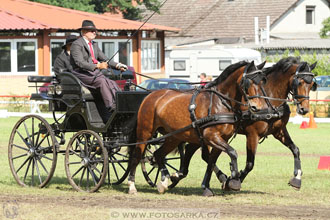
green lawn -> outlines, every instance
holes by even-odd
[[[330,170],[317,170],[320,155],[330,155],[330,124],[318,124],[318,129],[299,129],[299,125],[294,125],[290,123],[288,129],[296,145],[300,148],[303,172],[302,187],[299,192],[286,185],[293,174],[293,157],[288,149],[271,136],[259,145],[254,170],[247,176],[240,192],[224,192],[220,189],[220,185],[213,174],[211,185],[217,196],[210,198],[203,198],[200,186],[207,165],[202,161],[199,152],[195,154],[192,160],[188,177],[180,182],[177,187],[160,196],[156,189],[148,186],[143,177],[140,166],[137,171],[137,188],[140,193],[133,198],[154,201],[156,206],[157,201],[188,201],[212,203],[219,203],[262,206],[268,205],[281,206],[316,206],[330,209]],[[42,189],[36,188],[23,188],[17,185],[9,169],[7,152],[8,142],[11,130],[18,118],[0,119],[1,129],[0,136],[0,165],[2,169],[0,176],[0,195],[11,195],[42,196],[68,198],[85,198],[87,194],[74,192],[66,179],[64,168],[64,156],[59,154],[56,170],[53,178],[48,186]],[[115,198],[118,196],[126,197],[127,189],[127,180],[119,186],[102,187],[99,193],[94,193],[86,198]],[[238,135],[231,144],[239,154],[239,168],[243,169],[245,165],[245,137]],[[217,165],[229,175],[229,156],[223,153],[218,160]],[[33,206],[42,213],[46,212],[40,204]],[[96,209],[92,207],[83,212],[94,213]],[[103,208],[97,216],[107,213],[107,209]],[[22,204],[23,209],[29,209],[31,205]],[[72,213],[67,219],[76,219]],[[53,210],[61,210],[61,205]],[[33,215],[27,215],[29,219]],[[55,216],[54,219],[62,219]]]

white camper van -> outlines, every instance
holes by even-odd
[[[227,66],[236,62],[244,60],[249,61],[253,61],[257,64],[261,63],[261,55],[258,51],[246,48],[225,48],[219,45],[205,45],[201,46],[179,46],[175,47],[167,48],[165,52],[165,61],[166,77],[171,78],[179,78],[186,79],[192,82],[198,82],[200,73],[207,73],[205,74],[214,78],[218,77]]]

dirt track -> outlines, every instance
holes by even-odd
[[[92,207],[97,207],[97,209],[104,209],[108,210],[113,209],[124,209],[129,208],[137,210],[141,209],[153,209],[161,207],[162,210],[180,211],[185,210],[202,210],[202,212],[217,213],[217,218],[211,217],[206,219],[221,219],[230,218],[235,219],[254,218],[267,219],[265,218],[299,219],[329,219],[330,215],[330,210],[326,208],[311,206],[266,206],[240,205],[224,203],[216,203],[212,202],[212,198],[208,198],[201,202],[163,199],[144,199],[138,196],[134,196],[124,195],[107,197],[101,196],[97,196],[89,194],[85,196],[70,196],[58,197],[38,196],[4,195],[0,195],[0,203],[3,204],[3,213],[0,219],[23,219],[22,208],[26,205],[30,205],[32,204],[36,207],[43,207],[49,212],[46,207],[62,207],[69,208],[69,210],[82,209],[88,209]],[[12,214],[15,212],[15,206],[20,206],[16,207],[22,216],[16,216]],[[25,209],[23,213],[27,213]],[[105,219],[109,219],[109,215],[108,218],[102,218]]]

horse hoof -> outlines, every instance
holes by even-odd
[[[128,194],[133,195],[137,195],[137,190],[135,189],[136,190],[132,189],[134,190],[130,190],[129,189]]]
[[[166,193],[164,192],[168,189],[168,185],[166,179],[163,183],[163,181],[160,181],[157,185],[157,189],[160,194]]]
[[[293,177],[289,182],[288,184],[293,187],[295,187],[293,188],[299,190],[301,187],[301,179],[296,179],[298,178]]]
[[[170,177],[171,182],[175,182],[175,183],[179,181],[180,180],[180,176],[179,173],[173,173]]]
[[[234,191],[239,191],[241,187],[241,184],[240,180],[230,179],[228,180],[224,183],[222,188],[227,191],[233,190]]]
[[[203,194],[201,194],[205,197],[210,197],[215,195],[211,189],[207,188],[205,188]]]

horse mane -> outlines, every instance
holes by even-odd
[[[232,64],[225,68],[225,70],[214,80],[206,85],[206,88],[209,88],[213,86],[217,85],[225,80],[234,72],[238,69],[248,64],[249,63],[245,61],[242,61]]]
[[[283,58],[275,64],[272,66],[268,68],[265,68],[264,71],[265,74],[268,75],[274,72],[281,72],[285,73],[293,64],[299,64],[300,62],[300,57],[286,57],[288,58]]]

